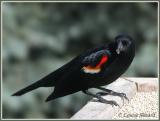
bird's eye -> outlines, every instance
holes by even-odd
[[[125,47],[128,43],[127,41],[123,40],[122,43]]]

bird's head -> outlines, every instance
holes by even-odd
[[[127,53],[132,47],[133,46],[133,42],[131,37],[127,35],[120,35],[115,38],[116,45],[117,43],[116,52],[118,54]]]

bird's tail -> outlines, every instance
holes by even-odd
[[[41,83],[36,82],[20,90],[13,94],[11,95],[14,96],[20,96],[31,91],[40,87],[41,87]]]
[[[38,81],[37,81],[30,85],[18,91],[11,96],[20,96],[31,91],[40,87],[50,87],[55,85],[55,81],[53,80],[56,80],[58,77],[55,72],[53,72],[49,74]]]

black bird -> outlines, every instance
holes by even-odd
[[[129,35],[122,35],[124,34],[116,36],[114,41],[89,50],[88,51],[81,54],[73,59],[69,62],[53,72],[49,74],[43,78],[21,90],[13,94],[13,96],[20,96],[24,94],[40,87],[50,87],[55,86],[54,90],[46,100],[47,101],[48,101],[64,96],[75,93],[76,92],[81,91],[98,99],[100,102],[109,104],[114,105],[118,105],[116,102],[112,101],[105,100],[105,99],[101,97],[102,95],[109,94],[122,97],[127,99],[126,95],[123,93],[114,92],[114,91],[100,87],[111,83],[114,81],[124,73],[127,69],[131,63],[135,55],[135,45],[132,39]],[[88,91],[89,88],[96,88],[104,91],[106,92],[101,92],[94,94]]]

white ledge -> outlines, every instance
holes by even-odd
[[[116,101],[119,105],[121,107],[116,106],[112,106],[109,104],[105,104],[97,102],[93,102],[91,101],[86,104],[83,108],[70,118],[73,119],[112,119],[112,118],[119,110],[124,104],[129,102],[126,100],[123,101],[120,97],[108,95],[106,96],[104,96],[102,97],[108,100],[112,100]],[[110,89],[117,92],[121,92],[126,94],[129,99],[130,100],[136,93],[137,92],[143,92],[157,91],[158,89],[158,78],[123,78],[119,78],[114,82],[105,87],[108,89]]]

